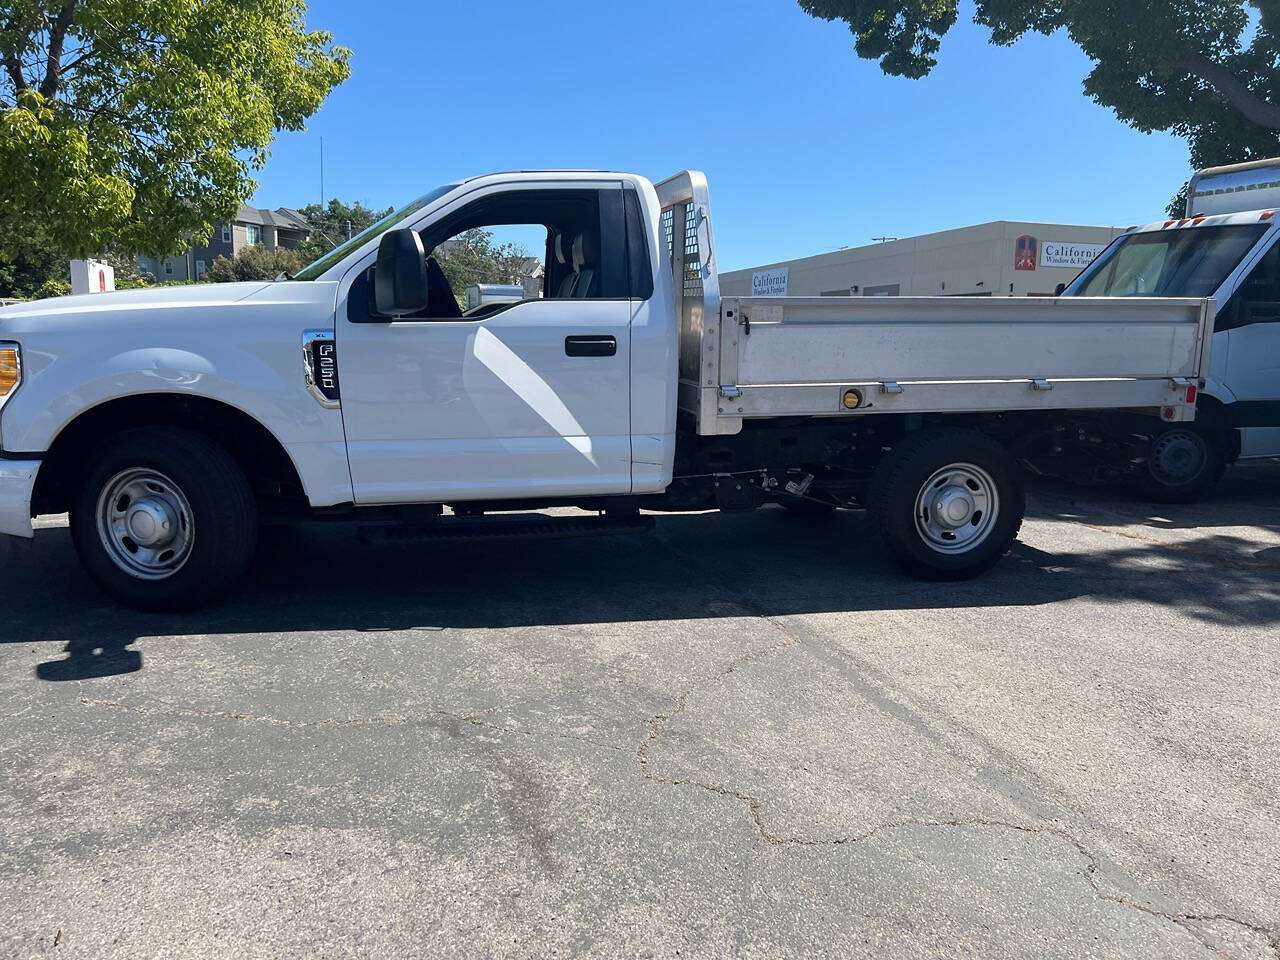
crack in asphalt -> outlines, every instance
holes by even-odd
[[[786,638],[781,642],[744,653],[732,659],[721,669],[688,684],[678,695],[671,709],[650,718],[648,733],[635,752],[644,779],[667,786],[688,786],[745,804],[751,821],[760,839],[770,846],[836,847],[866,842],[888,831],[913,828],[968,829],[984,828],[1009,830],[1032,835],[1047,835],[1066,842],[1087,862],[1082,874],[1097,898],[1172,923],[1206,949],[1220,957],[1232,956],[1217,948],[1193,923],[1228,922],[1262,939],[1273,957],[1280,960],[1280,932],[1224,913],[1202,913],[1163,911],[1120,894],[1106,891],[1101,884],[1102,859],[1072,833],[1057,825],[1022,823],[977,818],[942,820],[903,820],[884,823],[864,833],[827,837],[784,836],[771,831],[762,817],[760,798],[728,786],[655,773],[650,764],[652,750],[661,738],[665,726],[686,711],[689,698],[700,685],[727,677],[743,667],[771,657],[802,642],[780,620],[761,611],[746,597],[733,602],[742,609],[745,616],[765,621]],[[668,551],[683,558],[679,551],[664,543]]]
[[[1098,899],[1132,909],[1154,918],[1167,920],[1219,957],[1231,958],[1190,924],[1212,922],[1230,923],[1262,939],[1272,955],[1280,960],[1280,932],[1224,913],[1201,913],[1164,911],[1104,889],[1101,882],[1101,860],[1078,837],[1057,825],[1040,825],[974,818],[939,820],[911,819],[887,822],[862,833],[828,837],[785,836],[772,832],[763,820],[760,798],[726,786],[654,774],[648,768],[647,749],[659,738],[651,730],[650,737],[642,743],[639,757],[645,779],[665,785],[693,787],[716,795],[745,803],[752,823],[760,838],[768,845],[778,847],[837,847],[867,842],[892,831],[915,829],[999,829],[1034,835],[1046,835],[1064,841],[1087,861],[1082,875]],[[677,708],[665,715],[659,715],[653,720],[665,722],[682,712],[691,687],[681,695]]]
[[[799,639],[789,634],[779,623],[767,616],[758,616],[787,636],[785,640],[767,647],[749,651],[731,660],[724,668],[709,676],[688,685],[677,697],[674,707],[666,713],[654,715],[650,720],[648,735],[641,743],[637,751],[637,758],[646,779],[663,781],[649,770],[649,753],[653,745],[660,739],[663,726],[675,717],[684,712],[688,697],[702,683],[730,675],[742,667],[774,655],[799,643]],[[713,791],[717,788],[697,784]],[[757,616],[749,611],[743,610],[749,616]]]

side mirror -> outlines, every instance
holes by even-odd
[[[428,302],[428,285],[425,254],[420,235],[411,229],[403,228],[386,232],[380,240],[374,280],[376,310],[382,316],[394,316],[414,313],[425,308]]]
[[[1060,281],[1055,287],[1054,292],[1054,296],[1057,297],[1061,296],[1066,288],[1066,284]]]

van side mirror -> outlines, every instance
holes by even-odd
[[[374,278],[376,310],[382,316],[394,316],[414,313],[426,308],[428,301],[428,284],[425,253],[420,235],[412,229],[403,228],[386,232],[380,241]]]
[[[1057,297],[1061,296],[1066,288],[1066,284],[1060,281],[1055,287],[1054,292],[1054,296]]]

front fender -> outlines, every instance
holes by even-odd
[[[340,410],[323,408],[305,389],[300,332],[296,343],[258,340],[251,344],[209,335],[190,347],[138,346],[106,354],[81,342],[59,343],[57,337],[43,337],[23,348],[24,380],[0,416],[0,436],[4,450],[39,454],[49,449],[60,433],[84,413],[112,400],[148,394],[189,394],[224,403],[255,419],[280,442],[297,470],[309,500],[317,507],[352,501]]]
[[[1205,381],[1205,387],[1201,394],[1214,398],[1224,405],[1228,405],[1236,402],[1236,397],[1223,381],[1212,377]]]

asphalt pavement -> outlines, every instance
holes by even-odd
[[[1037,482],[1019,546],[992,573],[967,584],[913,582],[878,557],[856,512],[807,522],[774,508],[747,515],[662,516],[652,535],[504,544],[367,547],[347,527],[292,531],[263,551],[250,582],[233,600],[191,616],[147,615],[118,608],[97,593],[76,564],[62,520],[45,520],[33,547],[0,558],[0,956],[94,958],[573,956],[1280,958],[1280,465],[1235,470],[1209,503],[1153,508],[1104,491]]]

